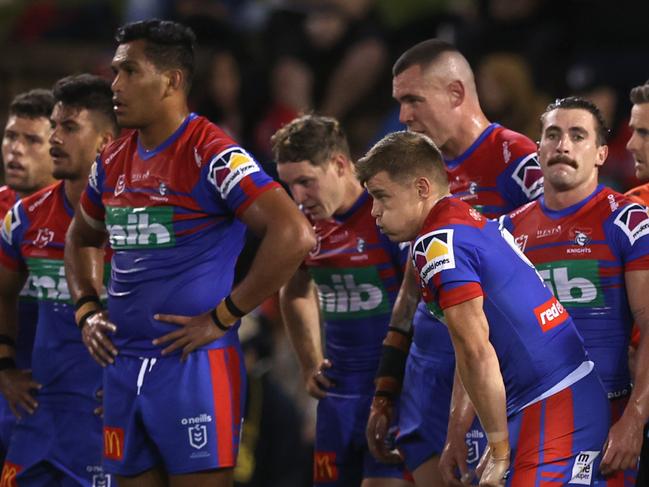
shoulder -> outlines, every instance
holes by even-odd
[[[22,199],[22,206],[26,214],[29,215],[39,210],[39,208],[45,207],[47,202],[52,200],[55,197],[57,188],[64,183],[59,181],[40,190]]]
[[[625,193],[625,196],[637,202],[645,205],[649,205],[649,183],[635,187]]]
[[[17,196],[16,192],[12,189],[5,185],[5,186],[0,187],[0,216],[3,216],[16,202]]]
[[[493,133],[493,143],[502,150],[503,161],[506,163],[537,153],[537,146],[531,139],[524,135],[501,126],[497,126]]]
[[[502,218],[506,218],[511,220],[512,222],[516,222],[522,220],[528,215],[535,211],[539,209],[539,204],[538,200],[527,203],[522,206],[503,216]]]
[[[131,144],[136,144],[136,140],[137,132],[134,130],[130,130],[122,136],[114,140],[105,147],[100,154],[99,159],[104,166],[109,166],[115,157],[126,152],[126,151]]]

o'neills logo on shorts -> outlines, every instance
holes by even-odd
[[[535,308],[534,312],[537,318],[539,324],[544,332],[545,332],[563,323],[569,316],[562,304],[553,295],[553,297],[541,305]]]

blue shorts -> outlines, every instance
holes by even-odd
[[[4,396],[0,395],[0,460],[3,464],[9,447],[11,436],[16,423],[16,418],[12,412]]]
[[[180,355],[156,358],[141,358],[119,354],[114,364],[104,369],[104,468],[110,473],[127,476],[139,474],[156,466],[162,466],[169,474],[181,474],[235,466],[238,451],[246,388],[245,371],[239,343],[224,348],[193,351],[184,362],[180,362]]]
[[[101,464],[101,448],[102,442],[101,419],[91,412],[67,411],[50,408],[40,405],[33,415],[25,414],[15,426],[9,450],[3,467],[1,485],[17,485],[31,487],[48,487],[53,485],[98,487],[110,485],[110,477],[104,473]]]
[[[363,478],[393,478],[408,479],[410,474],[404,473],[404,464],[391,465],[378,462],[369,451],[366,440],[365,432],[373,395],[346,396],[329,393],[329,395],[319,401],[317,411],[316,434],[314,460],[314,486],[341,486],[360,485]],[[396,433],[396,427],[392,429]]]
[[[601,485],[595,482],[602,455],[602,450],[610,425],[610,404],[597,374],[593,371],[571,386],[545,399],[528,406],[508,419],[510,440],[512,449],[511,466],[506,486],[518,486],[551,485],[556,487],[572,485]]]
[[[446,438],[455,366],[454,355],[441,355],[437,357],[425,357],[413,346],[408,356],[400,401],[399,432],[396,443],[405,460],[408,470],[412,472],[431,457],[441,454]]]

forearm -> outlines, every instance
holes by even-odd
[[[640,338],[635,355],[635,365],[634,386],[628,403],[625,408],[624,415],[631,415],[643,426],[649,419],[649,308],[646,304],[646,291],[649,284],[649,271],[630,271],[625,273],[627,295],[635,323],[640,331]]]
[[[78,221],[79,217],[75,217],[69,229],[66,239],[64,262],[67,282],[73,301],[77,301],[80,297],[93,295],[100,296],[103,285],[103,261],[104,253],[103,248],[104,242],[100,235],[87,236],[83,232],[83,224]]]
[[[455,371],[451,402],[448,429],[462,434],[463,435],[469,430],[475,417],[475,410],[472,405],[471,400],[467,392],[462,383],[457,367]]]
[[[307,374],[316,369],[321,363],[323,359],[321,340],[318,303],[315,288],[308,287],[307,295],[301,297],[289,296],[290,290],[285,287],[280,292],[280,305],[283,319],[290,340],[298,358],[303,373]]]
[[[392,311],[390,325],[403,331],[409,333],[412,328],[412,322],[419,302],[421,298],[421,294],[417,278],[415,272],[416,272],[411,262],[407,262],[402,283]]]
[[[0,321],[0,335],[4,336],[15,342],[18,331],[18,295],[10,296],[6,294],[2,294],[0,297]],[[0,358],[4,358],[8,357],[15,358],[15,347],[5,343],[0,343]]]
[[[487,343],[482,347],[469,353],[456,350],[456,363],[458,374],[487,434],[490,443],[498,442],[507,437],[507,423],[505,389],[501,374],[497,357],[491,344]]]
[[[264,234],[259,248],[247,275],[231,293],[232,299],[239,309],[248,312],[261,304],[264,299],[277,291],[295,272],[315,243],[311,229],[308,225],[304,225],[299,222],[290,221],[283,224],[269,226]]]

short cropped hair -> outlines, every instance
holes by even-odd
[[[649,79],[645,83],[645,84],[637,86],[631,89],[630,94],[630,101],[634,104],[640,104],[649,103]]]
[[[308,160],[312,165],[319,166],[326,165],[335,152],[339,152],[350,159],[350,152],[348,142],[339,122],[334,118],[310,114],[295,119],[277,131],[271,138],[274,160],[278,163],[297,162]]]
[[[541,126],[541,132],[542,134],[545,118],[548,113],[557,109],[582,109],[591,113],[595,121],[596,131],[596,142],[598,146],[605,145],[607,142],[610,131],[607,127],[601,112],[595,104],[584,98],[573,96],[557,99],[548,105],[540,118]]]
[[[39,118],[43,117],[49,119],[55,103],[53,95],[50,90],[42,89],[34,89],[27,92],[17,95],[11,102],[9,106],[9,115],[33,119]]]
[[[95,75],[87,74],[81,74],[64,77],[56,82],[52,90],[55,102],[60,102],[65,106],[83,109],[96,112],[102,116],[108,124],[113,135],[117,136],[119,132],[116,118],[114,113],[112,99],[113,94],[110,86],[110,82],[105,79]]]
[[[425,68],[440,57],[444,53],[448,52],[459,53],[458,49],[450,43],[434,38],[419,43],[405,51],[397,60],[393,66],[392,73],[394,77],[412,66],[419,65]]]
[[[146,41],[145,55],[158,70],[179,69],[184,70],[186,81],[184,91],[188,92],[194,75],[195,67],[194,50],[196,39],[194,32],[188,27],[176,22],[156,19],[149,19],[126,24],[118,28],[115,39],[120,45],[126,43],[142,39]]]
[[[407,183],[412,178],[422,176],[428,177],[435,183],[443,187],[448,186],[448,177],[441,152],[428,136],[412,132],[402,131],[389,134],[373,146],[365,156],[356,163],[356,173],[361,184],[365,184],[374,176],[384,170],[392,180],[402,183]]]

